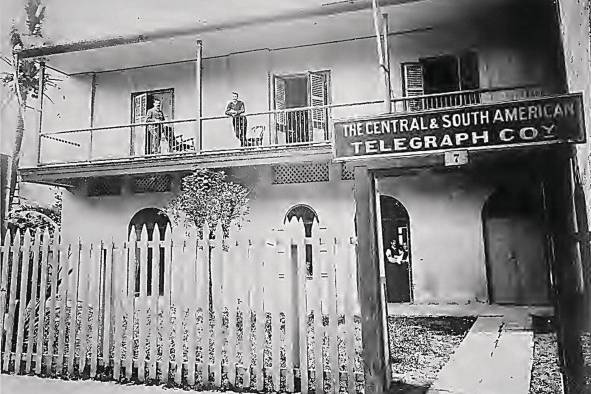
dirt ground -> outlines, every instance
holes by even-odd
[[[408,394],[425,393],[436,378],[439,371],[447,362],[474,322],[475,317],[389,317],[390,355],[392,363],[393,383],[390,393],[403,393]]]

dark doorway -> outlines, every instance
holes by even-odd
[[[387,302],[397,303],[406,302],[412,302],[411,283],[410,228],[410,222],[408,213],[404,206],[395,198],[388,196],[380,196],[380,203],[383,249],[386,276]]]
[[[488,200],[483,209],[483,225],[488,278],[489,296],[491,303],[526,305],[548,304],[549,300],[549,273],[545,250],[545,235],[541,196],[537,187],[528,184],[523,186],[513,185],[500,187]]]

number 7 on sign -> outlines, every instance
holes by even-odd
[[[460,150],[456,151],[451,151],[445,152],[445,165],[448,166],[456,166],[463,165],[468,163],[468,151],[466,150]]]

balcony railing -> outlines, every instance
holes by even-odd
[[[170,156],[212,152],[273,149],[278,147],[324,145],[332,140],[332,120],[358,116],[373,115],[386,112],[383,100],[285,109],[248,113],[237,119],[226,116],[220,116],[171,120],[159,122],[139,123],[67,130],[41,134],[41,163],[90,161],[114,159]],[[554,92],[535,86],[519,86],[506,88],[483,89],[397,98],[391,100],[391,112],[399,113],[450,108],[461,106],[499,102],[543,96]],[[200,121],[200,139],[196,138],[198,125]]]

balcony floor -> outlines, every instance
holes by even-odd
[[[311,145],[260,147],[249,149],[242,148],[222,151],[194,153],[190,152],[152,156],[97,160],[82,162],[70,162],[46,164],[35,167],[24,167],[19,170],[24,182],[31,182],[53,184],[68,186],[70,180],[101,176],[119,176],[129,174],[164,173],[190,171],[198,167],[217,168],[287,163],[307,161],[327,161],[332,159],[332,147],[330,141]]]

